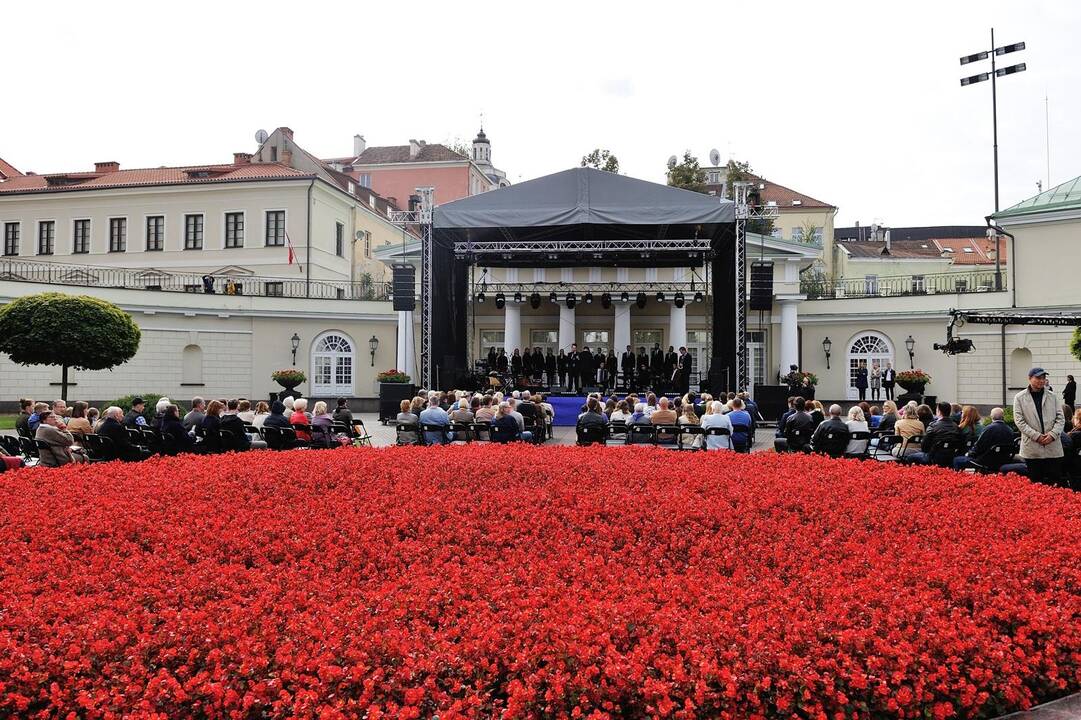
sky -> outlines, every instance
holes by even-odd
[[[595,146],[615,152],[626,175],[663,183],[667,157],[689,150],[707,164],[710,149],[749,163],[763,177],[839,207],[837,226],[878,222],[889,225],[978,224],[994,209],[990,81],[962,89],[959,78],[989,69],[989,61],[960,67],[959,56],[989,49],[991,26],[998,46],[1024,40],[1027,50],[1000,58],[1004,65],[1024,61],[1029,69],[998,82],[1001,208],[1081,173],[1081,4],[1072,0],[991,2],[611,2],[479,3],[452,2],[370,3],[196,2],[6,3],[0,12],[7,51],[0,77],[0,156],[20,169],[42,173],[92,169],[94,161],[116,160],[125,168],[229,162],[234,151],[253,151],[255,131],[289,125],[299,145],[323,157],[348,155],[356,132],[373,145],[405,144],[411,137],[437,143],[472,139],[483,116],[495,163],[515,183],[574,166]]]

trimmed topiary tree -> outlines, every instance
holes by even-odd
[[[110,369],[131,359],[138,350],[141,333],[131,316],[112,303],[88,296],[78,296],[59,293],[44,293],[19,298],[0,308],[0,351],[10,356],[13,362],[23,365],[60,365],[62,369],[61,398],[67,400],[68,369],[85,370]]]
[[[1081,327],[1075,328],[1070,345],[1070,350],[1073,356],[1079,360],[1081,360]]]

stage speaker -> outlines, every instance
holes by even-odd
[[[416,310],[415,287],[415,267],[410,264],[393,264],[392,271],[393,311],[412,311]]]
[[[751,264],[750,291],[749,309],[753,311],[758,310],[767,311],[772,309],[774,263],[770,261],[756,261]]]

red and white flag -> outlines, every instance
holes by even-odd
[[[301,273],[303,273],[303,269],[295,252],[287,231],[285,233],[286,244],[288,252],[288,264],[291,265],[296,263]]]

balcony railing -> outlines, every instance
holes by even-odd
[[[958,273],[942,273],[922,275],[887,276],[867,276],[863,278],[830,281],[822,278],[802,278],[799,290],[811,300],[824,299],[842,299],[989,292],[1006,289],[1006,273],[1004,268],[999,274],[992,270]]]
[[[86,287],[126,289],[167,292],[209,293],[203,273],[179,273],[155,269],[121,268],[41,262],[0,258],[0,280]],[[210,279],[214,294],[223,294],[291,298],[386,301],[391,299],[391,282],[355,282],[261,276],[235,274],[206,274]]]

